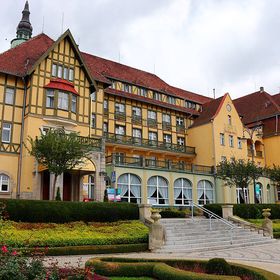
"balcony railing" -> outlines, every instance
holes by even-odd
[[[99,139],[95,138],[79,136],[77,136],[80,142],[84,144],[90,145],[91,146],[96,150],[100,151],[102,148],[102,140],[100,137]]]
[[[132,115],[132,120],[133,124],[140,125],[142,124],[142,117],[137,115]]]
[[[184,134],[185,132],[185,126],[181,125],[177,125],[176,128],[177,133]]]
[[[165,130],[171,130],[172,128],[171,123],[167,122],[163,122],[162,125],[162,129]]]
[[[115,112],[115,119],[121,121],[125,121],[126,120],[126,116],[125,112]]]
[[[131,167],[148,169],[152,169],[165,170],[183,172],[207,174],[214,174],[214,168],[210,166],[196,165],[181,161],[177,161],[165,160],[167,161],[146,158],[140,157],[135,157],[121,156],[114,154],[106,157],[106,164],[112,164],[119,167]]]
[[[155,119],[149,119],[148,117],[147,122],[148,127],[157,128],[157,120]]]
[[[133,137],[124,135],[120,135],[109,133],[108,133],[104,136],[106,137],[106,141],[110,143],[116,143],[135,146],[143,147],[168,151],[175,152],[184,153],[188,154],[195,155],[195,147],[180,145],[162,142],[154,140],[151,140]]]

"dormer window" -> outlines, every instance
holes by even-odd
[[[162,100],[162,95],[161,94],[157,92],[153,92],[153,99],[160,101]]]
[[[175,97],[171,96],[168,96],[168,103],[175,105],[176,104],[176,100]]]
[[[138,93],[140,96],[147,97],[147,89],[143,88],[139,88],[138,91]]]
[[[124,92],[126,92],[131,93],[132,91],[132,86],[128,84],[122,84],[122,88]]]

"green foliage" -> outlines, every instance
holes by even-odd
[[[6,210],[9,216],[9,219],[13,221],[17,221],[39,223],[65,223],[75,221],[94,222],[112,222],[122,220],[134,220],[139,219],[139,212],[138,205],[130,203],[120,203],[88,202],[76,202],[54,201],[26,200],[4,199],[0,200],[6,204]]]
[[[221,258],[214,258],[209,260],[206,266],[206,272],[209,274],[226,275],[232,275],[232,271],[231,266],[227,263],[225,259]]]
[[[211,275],[203,273],[206,267],[207,263],[206,261],[194,260],[184,260],[148,259],[115,258],[93,258],[86,262],[86,267],[94,267],[95,271],[99,274],[107,276],[141,277],[145,276],[165,280],[205,280],[209,279],[216,280],[236,280],[244,276],[251,280],[280,280],[279,276],[273,273],[260,269],[243,265],[229,264],[232,271],[232,276],[220,275]],[[203,269],[197,273],[191,272],[199,267]]]
[[[250,161],[247,161],[239,159],[239,160],[234,159],[230,161],[222,161],[217,168],[217,177],[225,181],[228,186],[233,187],[247,188],[250,183],[255,179],[255,180],[259,178],[263,174],[263,170],[262,168],[257,166],[254,162]]]
[[[191,214],[190,210],[182,210],[175,208],[163,208],[160,213],[161,217],[164,218],[185,218],[187,214],[188,215]]]
[[[266,168],[266,172],[269,177],[275,184],[275,185],[279,187],[280,185],[280,166],[273,165],[273,168]]]
[[[66,224],[34,224],[10,222],[5,223],[2,229],[3,237],[2,243],[3,242],[8,245],[19,248],[22,247],[43,247],[47,246],[50,247],[73,246],[96,245],[132,244],[147,243],[148,239],[148,229],[144,224],[139,221],[121,221],[123,222],[107,223],[90,223],[86,224],[82,222],[78,222]]]
[[[261,219],[263,218],[262,213],[262,209],[270,208],[271,210],[271,214],[270,218],[273,219],[280,219],[280,204],[234,204],[233,207],[233,211],[234,215],[241,217],[239,218],[248,219]],[[211,211],[220,216],[222,215],[222,204],[208,204],[204,206],[204,207]]]
[[[60,187],[58,187],[57,190],[55,200],[57,201],[61,201]]]

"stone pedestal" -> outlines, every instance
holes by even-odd
[[[147,204],[140,204],[139,207],[139,218],[142,222],[146,222],[147,220],[152,222],[153,223],[152,219],[151,218],[151,205]]]
[[[233,205],[222,205],[222,216],[224,219],[228,219],[228,217],[232,217],[233,215]]]
[[[273,224],[271,220],[269,218],[271,215],[270,211],[272,210],[270,209],[263,209],[263,211],[262,215],[264,216],[264,220],[262,224],[262,228],[264,229],[264,236],[269,236],[273,238]]]
[[[151,224],[149,231],[149,250],[153,250],[161,248],[163,246],[165,239],[165,237],[163,225],[160,224],[159,221],[161,217],[158,210],[152,210],[151,218],[154,222],[155,223]]]

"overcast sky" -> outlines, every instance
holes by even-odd
[[[176,86],[212,97],[212,89],[216,88],[216,98],[227,92],[234,98],[256,91],[262,85],[270,94],[278,93],[280,88],[280,0],[274,0],[99,0],[29,0],[33,30],[33,36],[43,32],[55,39],[69,27],[81,50],[154,73],[170,84]],[[15,37],[17,25],[21,18],[21,12],[24,6],[25,0],[0,0],[1,5],[0,14],[0,53],[10,48],[10,41]],[[64,19],[62,28],[62,17]]]

